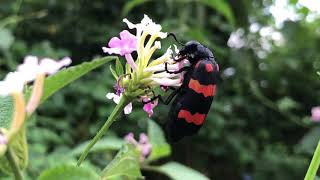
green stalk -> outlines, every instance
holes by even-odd
[[[310,164],[304,180],[314,180],[316,174],[320,164],[320,141],[319,141],[316,149],[313,156],[312,160]]]
[[[21,171],[18,165],[17,161],[14,156],[13,152],[9,146],[8,147],[7,151],[5,155],[9,163],[9,167],[10,166],[15,177],[15,180],[23,180],[23,176]]]
[[[127,105],[129,101],[128,98],[124,95],[123,95],[120,100],[120,101],[114,109],[113,111],[105,123],[99,131],[87,146],[85,150],[82,153],[77,163],[77,166],[80,166],[88,154],[91,148],[96,144],[98,140],[100,140],[102,136],[106,133],[108,129],[111,125],[116,119],[123,110],[126,105]]]

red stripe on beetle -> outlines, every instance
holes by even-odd
[[[206,97],[213,96],[216,94],[216,85],[202,85],[199,83],[200,82],[191,78],[188,85],[189,88],[200,94],[203,94],[205,98]]]
[[[196,114],[192,114],[188,111],[183,109],[179,111],[178,118],[184,119],[189,123],[193,123],[197,125],[201,125],[205,119],[206,115],[207,114],[194,113]]]
[[[213,66],[210,64],[205,64],[206,71],[208,72],[212,72],[213,70]]]

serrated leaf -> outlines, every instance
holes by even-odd
[[[152,1],[150,0],[131,0],[129,1],[125,4],[123,9],[122,10],[122,14],[123,18],[125,16],[134,8],[147,2]]]
[[[124,142],[124,140],[123,139],[115,138],[116,137],[112,138],[109,137],[105,138],[104,138],[98,141],[90,151],[90,153],[97,152],[101,152],[109,150],[119,150],[123,144]],[[90,141],[83,143],[77,147],[73,149],[73,150],[71,153],[72,156],[76,156],[81,154],[90,142]]]
[[[0,127],[2,128],[9,129],[9,128],[11,124],[13,113],[14,106],[12,97],[10,96],[5,96],[7,97],[1,96],[0,97]]]
[[[228,20],[231,25],[234,25],[235,23],[235,21],[234,16],[230,7],[227,1],[223,0],[198,0],[198,2],[199,2],[206,5],[211,8],[215,9],[216,11],[220,13],[224,16],[225,16],[227,20]]]
[[[63,165],[45,171],[39,176],[38,180],[97,180],[100,178],[99,177],[95,172],[88,168],[82,167],[73,166],[69,165]]]
[[[118,79],[118,76],[116,72],[112,67],[112,65],[110,65],[109,68],[112,74],[115,79]]]
[[[19,132],[15,135],[14,139],[12,139],[10,143],[10,147],[16,160],[17,160],[18,165],[20,168],[22,170],[26,168],[28,163],[28,146],[26,138],[25,129],[25,127],[22,127]],[[12,174],[12,171],[10,165],[9,167],[9,163],[5,157],[3,156],[4,157],[0,157],[0,170],[5,173],[8,174]]]
[[[79,65],[64,69],[53,75],[46,78],[44,85],[44,92],[41,101],[41,103],[45,101],[56,92],[67,85],[84,75],[98,67],[112,60],[117,59],[117,57],[113,56],[109,56],[107,57],[101,58],[88,62],[83,63]],[[30,91],[26,92],[30,94]]]
[[[116,59],[116,72],[118,76],[119,76],[123,74],[124,74],[124,70],[122,65],[119,59]]]
[[[149,157],[148,156],[148,161],[151,161],[159,159],[170,155],[171,153],[171,149],[170,145],[166,142],[164,134],[161,128],[152,120],[148,120],[148,135],[150,142],[152,145],[152,151]]]
[[[209,180],[209,178],[208,178],[199,172],[195,170],[183,165],[179,163],[173,162],[169,162],[159,167],[159,170],[168,176],[173,180]]]
[[[131,144],[126,144],[122,146],[122,147],[115,157],[108,165],[103,171],[101,177],[102,180],[126,179],[130,180],[142,178],[139,163],[140,152]]]

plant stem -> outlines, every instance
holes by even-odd
[[[319,141],[316,149],[313,156],[312,160],[310,164],[304,180],[314,180],[316,174],[320,164],[320,141]]]
[[[20,170],[18,164],[10,147],[9,146],[5,155],[8,161],[14,175],[15,176],[15,180],[23,180],[22,172]]]
[[[122,95],[120,101],[114,109],[113,111],[105,123],[99,131],[87,146],[85,150],[82,153],[77,163],[77,166],[80,166],[88,154],[90,150],[97,142],[106,132],[111,125],[116,119],[121,112],[122,112],[124,108],[128,103],[129,102],[128,98],[124,95]]]

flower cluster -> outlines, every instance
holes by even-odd
[[[40,61],[37,57],[33,56],[26,56],[23,63],[17,67],[17,71],[8,73],[2,82],[0,80],[0,96],[12,96],[13,100],[14,107],[14,111],[11,125],[9,131],[3,128],[0,132],[0,145],[6,145],[15,134],[19,131],[23,124],[25,119],[25,115],[31,115],[35,110],[39,104],[42,96],[45,76],[52,74],[56,72],[61,68],[70,64],[71,63],[71,59],[67,57],[59,61],[56,61],[52,59],[45,58]],[[32,90],[31,94],[26,105],[25,98],[23,93],[24,85],[33,81],[34,81]]]
[[[129,133],[129,134],[125,136],[125,140],[130,143],[136,146],[136,147],[139,151],[141,153],[140,160],[141,162],[145,160],[150,154],[152,150],[152,145],[150,144],[148,136],[146,134],[142,133],[140,135],[139,141],[137,141],[134,139],[134,135],[133,133]]]
[[[172,58],[173,51],[170,46],[163,55],[151,61],[152,56],[156,50],[161,48],[161,43],[156,39],[163,39],[167,37],[167,33],[161,31],[161,25],[154,23],[146,14],[140,23],[134,24],[126,19],[123,20],[127,25],[129,29],[135,29],[137,34],[133,35],[127,30],[120,32],[120,38],[114,37],[109,41],[108,46],[110,47],[102,47],[103,51],[110,54],[117,54],[125,57],[127,63],[129,68],[127,68],[125,73],[117,79],[116,93],[107,93],[107,99],[113,99],[115,103],[119,102],[121,96],[129,97],[130,101],[124,110],[126,114],[130,113],[132,109],[131,101],[136,97],[140,97],[139,100],[146,102],[150,100],[153,96],[152,90],[157,86],[180,86],[182,82],[181,74],[170,74],[165,71],[165,63],[167,63],[168,70],[177,70],[181,67],[181,63],[176,63]],[[153,109],[157,104],[156,100],[144,105],[144,110],[149,114],[149,118],[153,113]],[[134,60],[132,53],[137,52],[137,58]],[[178,49],[174,46],[176,51]]]
[[[49,74],[53,74],[59,70],[61,68],[70,64],[71,63],[71,59],[67,57],[62,59],[58,62],[53,60],[54,59],[45,58],[41,60],[41,62],[40,63],[38,58],[34,56],[26,56],[24,60],[24,63],[18,66],[17,71],[8,73],[6,77],[5,77],[3,81],[0,81],[0,95],[3,96],[7,96],[13,93],[21,93],[23,90],[24,85],[28,83],[29,82],[36,80],[37,76],[39,76]]]

